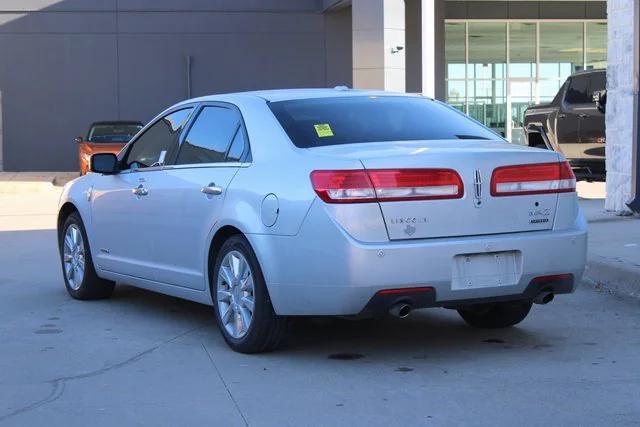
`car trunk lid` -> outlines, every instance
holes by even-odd
[[[451,193],[451,198],[440,197],[424,200],[381,200],[379,204],[390,240],[396,240],[481,235],[546,230],[553,226],[558,197],[557,193],[496,196],[491,195],[491,178],[495,169],[506,166],[556,163],[560,160],[558,154],[545,150],[535,150],[503,142],[455,140],[451,141],[423,141],[388,143],[355,144],[348,146],[323,147],[318,149],[318,154],[358,157],[371,177],[379,171],[431,169],[456,171],[464,187],[462,194]]]

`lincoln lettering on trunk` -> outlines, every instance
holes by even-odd
[[[415,224],[428,223],[428,219],[425,217],[402,217],[398,218],[392,218],[389,222],[393,225],[411,224]]]

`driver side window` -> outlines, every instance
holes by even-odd
[[[188,119],[194,107],[191,107],[176,111],[162,118],[155,123],[140,136],[134,143],[129,151],[125,160],[125,165],[126,169],[137,168],[137,169],[160,165],[164,162],[164,158],[173,146],[179,133]]]
[[[590,103],[591,101],[588,95],[588,84],[589,80],[588,76],[576,76],[571,78],[570,85],[567,91],[566,97],[566,101],[570,104],[579,104]]]

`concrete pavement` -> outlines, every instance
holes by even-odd
[[[588,264],[586,276],[601,286],[611,291],[636,297],[640,297],[640,216],[619,216],[604,210],[604,200],[600,199],[582,200],[581,205],[589,223],[589,241]]]
[[[119,285],[110,301],[81,302],[70,299],[64,289],[56,250],[54,194],[46,201],[36,196],[0,197],[0,263],[0,426],[47,425],[192,425],[197,424],[271,426],[294,425],[514,425],[637,425],[640,421],[640,331],[639,299],[617,297],[584,284],[574,295],[560,296],[548,306],[535,306],[529,317],[518,327],[499,331],[484,331],[467,327],[452,310],[434,309],[415,312],[409,318],[354,322],[334,319],[306,319],[295,322],[288,345],[277,353],[249,356],[232,353],[221,338],[209,307]]]
[[[37,192],[45,192],[56,191],[55,187],[61,187],[67,182],[79,176],[78,172],[0,172],[0,194],[23,194]]]
[[[596,183],[578,182],[577,189],[580,199],[581,206],[589,224],[588,262],[585,277],[594,283],[598,289],[603,289],[623,295],[635,297],[640,297],[640,216],[620,216],[615,213],[605,211],[604,207],[605,189],[605,183]]]

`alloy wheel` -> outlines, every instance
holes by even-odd
[[[63,247],[63,262],[65,275],[70,287],[74,290],[78,290],[81,286],[84,278],[85,270],[85,249],[82,234],[79,228],[76,224],[71,224],[67,229],[65,233]]]
[[[247,333],[252,322],[255,302],[253,274],[250,266],[244,255],[237,251],[230,251],[223,259],[220,265],[217,281],[217,303],[222,325],[230,336],[236,339],[242,338]]]

